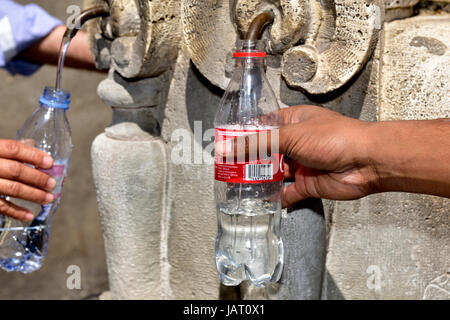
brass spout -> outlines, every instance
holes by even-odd
[[[245,36],[245,40],[253,40],[251,41],[259,40],[261,39],[263,31],[269,24],[273,23],[275,16],[273,12],[271,11],[265,11],[254,18],[250,25],[248,30]]]
[[[67,29],[64,35],[65,38],[72,39],[76,35],[78,31],[85,22],[94,18],[103,17],[109,16],[109,9],[108,5],[105,4],[104,6],[98,6],[87,9],[81,12],[79,16],[76,18],[77,26],[78,27],[72,28],[67,28]]]

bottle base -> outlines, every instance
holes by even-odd
[[[34,272],[41,268],[42,264],[42,258],[34,255],[24,256],[26,257],[16,258],[11,258],[5,259],[0,261],[0,268],[8,272],[20,272],[26,274]]]
[[[228,286],[237,286],[243,281],[249,280],[255,287],[261,288],[265,287],[271,283],[276,282],[280,279],[282,271],[283,265],[281,260],[274,268],[272,273],[260,273],[257,275],[245,264],[236,265],[233,261],[229,259],[223,254],[219,254],[216,258],[216,265],[219,275],[221,281],[223,285]]]
[[[274,281],[271,280],[271,279],[270,275],[266,275],[257,279],[252,278],[248,277],[244,279],[234,279],[223,274],[219,274],[220,278],[222,284],[226,286],[236,286],[240,284],[244,281],[249,280],[252,284],[254,286],[259,288],[263,288],[267,286]]]

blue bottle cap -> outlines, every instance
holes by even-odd
[[[46,87],[44,90],[43,94],[40,98],[40,103],[46,107],[63,109],[66,110],[69,108],[70,100],[70,93],[62,90],[55,90],[55,88],[51,87]]]

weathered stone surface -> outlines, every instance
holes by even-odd
[[[435,279],[428,284],[424,291],[423,300],[450,300],[450,270],[448,270],[447,273],[440,276]]]
[[[157,76],[169,69],[176,59],[181,38],[180,21],[180,0],[158,0],[154,1],[140,0],[117,0],[111,1],[101,0],[85,0],[87,6],[93,3],[106,2],[110,3],[111,16],[95,22],[90,23],[89,31],[91,35],[91,46],[96,56],[97,65],[103,67],[111,62],[116,71],[126,78],[140,78]],[[100,33],[102,39],[95,35]]]
[[[384,3],[380,1],[341,1],[309,2],[289,0],[270,2],[250,0],[234,1],[232,8],[229,1],[200,2],[196,0],[187,0],[182,2],[183,12],[182,18],[184,37],[193,62],[212,83],[224,89],[228,82],[226,68],[236,37],[245,33],[253,17],[266,10],[273,10],[276,16],[274,23],[269,29],[264,37],[268,53],[285,55],[282,61],[282,74],[292,88],[305,90],[312,94],[324,94],[340,88],[350,81],[365,65],[373,51],[384,16]],[[236,25],[237,33],[232,26]]]
[[[187,0],[182,2],[182,21],[184,41],[190,57],[192,61],[204,76],[213,84],[223,89],[228,85],[230,75],[227,76],[225,71],[227,64],[231,62],[232,52],[238,37],[232,23],[230,1],[209,1]]]
[[[108,24],[108,26],[104,26],[105,34],[108,38],[114,39],[120,37],[132,37],[137,36],[140,30],[141,24],[139,13],[139,1],[133,0],[112,0],[108,1],[110,10],[110,15],[109,19],[104,19],[104,23]]]
[[[101,70],[109,69],[111,65],[111,52],[110,54],[112,39],[113,41],[112,34],[111,25],[106,23],[106,19],[93,19],[86,23],[87,28],[86,28],[89,35],[89,44],[90,50],[94,58],[95,63],[97,68]],[[90,8],[94,6],[104,4],[104,0],[83,0],[84,8]],[[101,29],[104,32],[100,32]]]
[[[410,194],[391,193],[371,196],[353,202],[337,202],[332,215],[333,220],[327,257],[327,281],[324,292],[324,299],[421,299],[427,286],[438,277],[447,274],[449,266],[450,244],[448,209],[450,205],[449,199]]]
[[[398,193],[378,194],[351,202],[337,202],[328,210],[331,221],[323,298],[330,299],[397,299],[448,298],[448,287],[446,286],[450,263],[449,199],[421,195]],[[381,65],[379,75],[373,77],[379,81],[377,116],[378,120],[426,119],[450,116],[449,102],[449,54],[440,43],[449,43],[449,20],[448,16],[422,16],[390,22],[385,25],[384,43],[380,46]],[[426,41],[419,37],[431,38]]]
[[[283,72],[284,77],[287,83],[292,83],[299,82],[304,83],[309,81],[316,75],[319,61],[318,60],[318,54],[315,48],[310,46],[296,46],[298,47],[291,48],[284,54],[282,63],[284,67],[290,69]]]
[[[305,52],[314,52],[317,56],[317,72],[306,81],[295,75],[310,69],[302,63],[309,64],[310,60],[301,59],[300,52],[291,50],[285,53],[282,63],[282,73],[288,84],[297,89],[303,89],[312,94],[322,94],[330,92],[341,87],[354,77],[363,67],[372,53],[376,43],[383,19],[384,13],[383,3],[379,1],[358,2],[334,1],[330,6],[334,6],[330,21],[322,26],[314,36],[320,41],[307,41],[308,45],[314,48],[306,47]],[[298,62],[294,63],[296,57]],[[324,44],[324,40],[329,43]],[[328,10],[325,6],[324,11]]]
[[[384,1],[385,5],[385,7],[388,11],[388,9],[399,8],[412,7],[417,4],[420,0],[386,0]]]
[[[385,0],[385,21],[392,21],[392,20],[405,18],[414,15],[414,6],[421,0]]]
[[[168,243],[169,261],[171,266],[170,276],[174,299],[217,299],[219,295],[219,280],[215,265],[214,244],[217,227],[214,196],[213,161],[211,153],[212,149],[213,135],[204,136],[206,130],[213,128],[213,121],[215,109],[219,102],[220,96],[204,83],[202,77],[192,69],[189,58],[183,50],[177,61],[164,110],[164,119],[162,123],[162,138],[166,141],[170,158],[168,162],[170,174],[168,176],[170,180],[167,208],[170,212],[170,226]],[[182,149],[183,141],[187,143],[188,149]]]
[[[92,156],[94,179],[96,185],[99,208],[103,229],[109,276],[109,282],[112,299],[158,299],[171,297],[170,284],[168,280],[168,271],[170,267],[165,246],[167,239],[166,211],[167,155],[165,145],[160,139],[155,139],[151,135],[141,132],[143,139],[131,141],[118,140],[114,139],[114,131],[120,132],[120,128],[109,128],[109,136],[102,134],[95,139],[92,148]],[[135,124],[131,131],[139,131]],[[123,126],[123,123],[115,126]]]
[[[244,31],[255,11],[271,7],[277,14],[274,26],[264,36],[268,49],[285,55],[270,55],[267,62],[268,78],[283,106],[305,103],[319,104],[353,117],[371,121],[376,120],[423,118],[448,116],[448,49],[448,16],[432,17],[419,17],[387,23],[382,37],[377,41],[384,13],[383,3],[361,1],[354,5],[344,1],[309,2],[308,28],[290,25],[299,16],[303,17],[303,3],[298,5],[298,16],[283,16],[296,1],[281,1],[287,6],[281,8],[276,2],[246,1],[204,1],[186,0],[181,3],[184,42],[172,69],[163,64],[162,86],[155,103],[159,104],[148,116],[148,122],[161,124],[161,138],[141,135],[138,127],[126,124],[127,112],[116,109],[114,123],[121,123],[99,138],[106,145],[118,144],[115,151],[111,148],[106,151],[119,156],[115,152],[127,149],[130,157],[141,149],[129,147],[132,142],[149,143],[156,139],[167,147],[165,158],[147,157],[151,167],[164,166],[167,183],[155,189],[149,198],[156,203],[154,217],[162,224],[154,239],[159,239],[160,247],[151,246],[153,263],[160,256],[158,267],[151,269],[145,281],[138,283],[138,293],[149,297],[156,292],[145,293],[148,284],[160,283],[159,298],[194,299],[213,299],[226,296],[220,287],[214,264],[213,242],[217,231],[213,193],[211,134],[206,131],[213,127],[213,118],[222,92],[211,84],[224,88],[228,82],[231,51],[238,33]],[[352,202],[324,202],[325,218],[317,203],[310,202],[283,218],[283,233],[287,250],[284,275],[281,282],[265,290],[256,289],[246,284],[241,285],[241,298],[306,299],[323,298],[330,299],[441,298],[448,294],[449,251],[448,224],[448,199],[417,195],[393,193],[376,195]],[[148,106],[153,104],[133,104],[140,91],[127,95],[127,88],[137,85],[134,79],[123,79],[124,95],[102,90],[112,106]],[[136,42],[130,37],[120,37],[114,68],[120,69],[125,52],[133,49]],[[138,181],[129,182],[145,187],[132,189],[133,198],[124,193],[115,206],[142,198],[147,182],[140,172]],[[110,171],[99,169],[98,176],[100,194],[107,192],[105,186],[119,180],[109,181],[99,175],[111,175]],[[129,289],[120,287],[119,274],[113,271],[111,293]],[[410,9],[411,0],[388,4],[391,10]],[[105,219],[114,219],[105,204],[99,204]],[[328,253],[324,266],[325,238],[325,229],[328,235]],[[115,223],[106,221],[105,225],[116,234]],[[145,65],[160,64],[150,55]],[[122,269],[128,281],[137,276]],[[189,141],[189,151],[181,147],[181,141]],[[146,130],[158,134],[156,126],[150,125]],[[113,246],[107,247],[108,252],[120,251]],[[138,120],[130,113],[131,121],[138,124]],[[404,13],[396,12],[391,16],[397,18]],[[162,177],[149,175],[154,182]],[[138,209],[132,204],[128,213]],[[113,177],[125,178],[113,171]],[[96,159],[93,167],[102,165]],[[127,175],[137,175],[128,170]]]
[[[124,108],[127,107],[145,107],[158,105],[159,101],[159,94],[162,84],[159,78],[148,78],[130,82],[123,78],[112,68],[109,73],[108,78],[102,81],[97,88],[97,92],[101,100],[106,104],[112,106],[116,106]]]
[[[450,32],[450,15],[442,16],[422,16],[390,22],[385,25],[385,37],[384,50],[382,54],[381,85],[381,91],[379,111],[379,120],[414,119],[426,119],[442,117],[450,117]]]

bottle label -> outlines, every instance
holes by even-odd
[[[264,150],[259,150],[259,154],[255,155],[251,155],[246,159],[244,149],[241,156],[240,150],[237,150],[238,155],[225,158],[215,153],[215,180],[231,183],[263,183],[281,181],[284,179],[284,168],[283,155],[278,153],[267,154]],[[253,135],[259,132],[271,130],[269,129],[233,129],[215,128],[215,144],[223,143],[227,140],[242,137],[248,135]]]
[[[55,199],[59,199],[61,195],[62,189],[64,183],[66,172],[66,162],[62,161],[61,162],[57,162],[49,169],[41,169],[39,170],[53,177],[56,181],[56,185],[52,192],[54,196]]]

